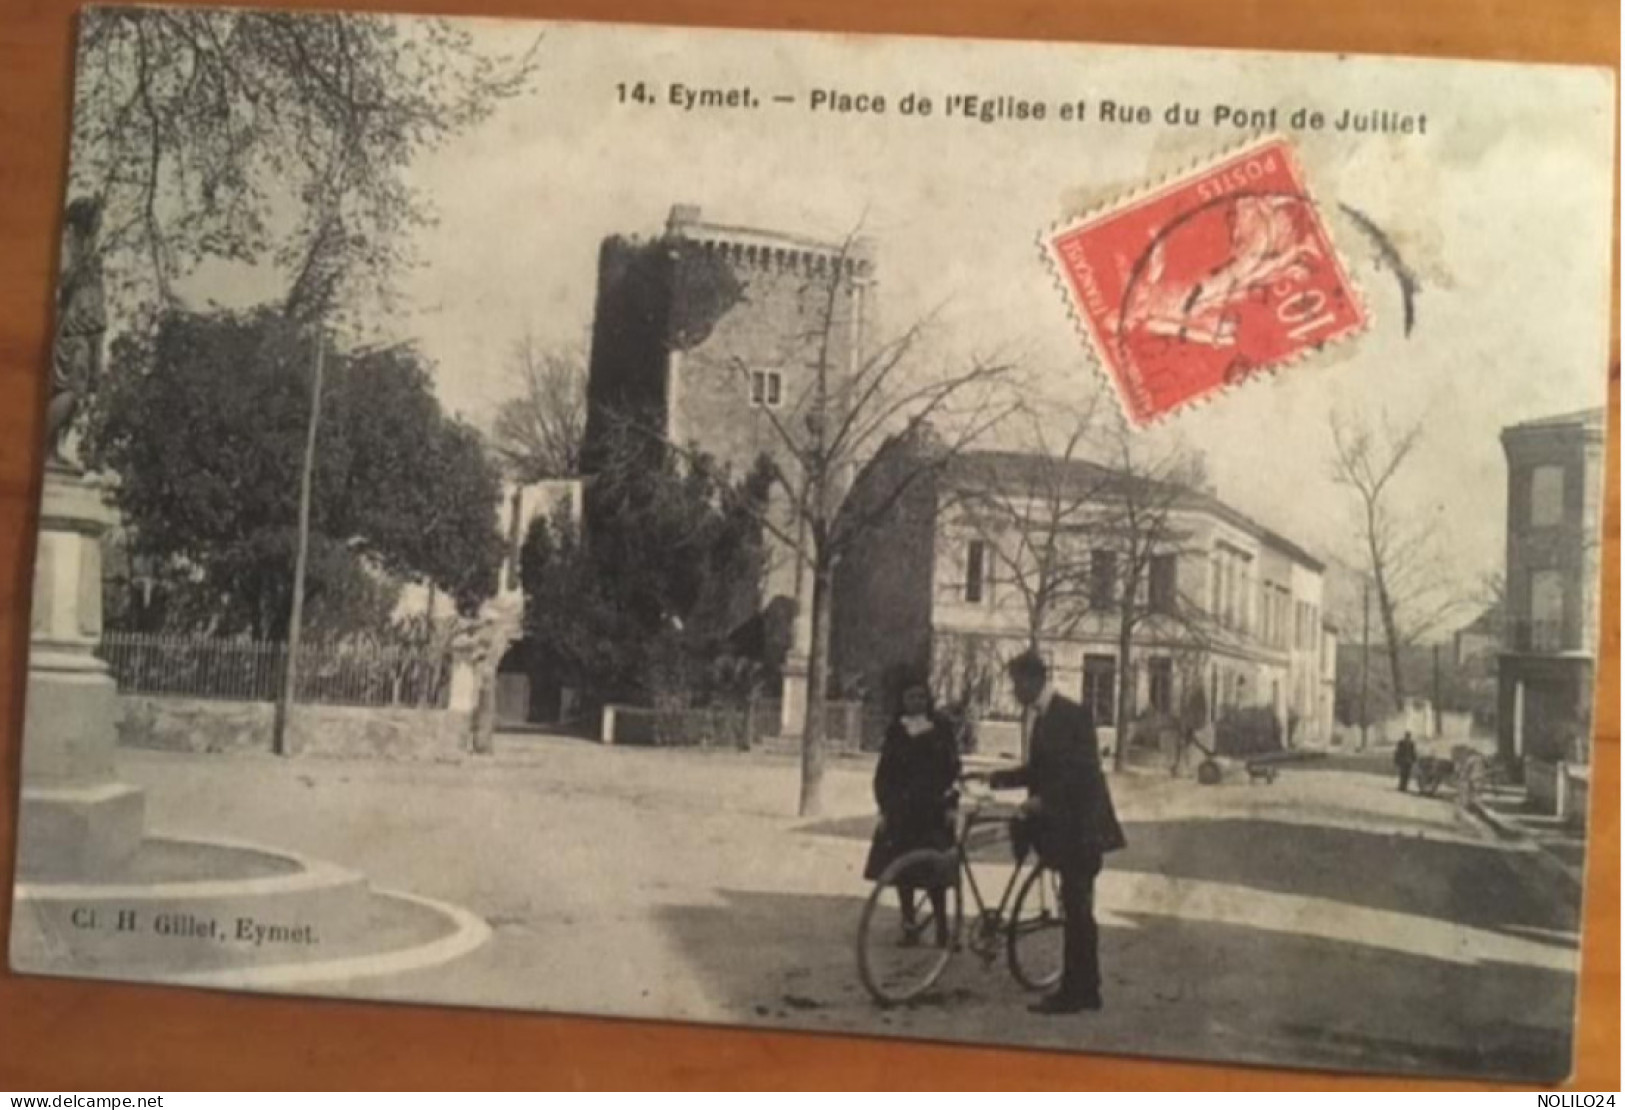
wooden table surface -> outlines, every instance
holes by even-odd
[[[862,1039],[468,1010],[297,1000],[23,978],[0,973],[0,1090],[51,1091],[273,1088],[498,1088],[639,1086],[1187,1088],[1191,1089],[1460,1087],[1420,1081]],[[989,0],[676,0],[628,0],[595,6],[582,0],[351,0],[353,6],[385,10],[755,27],[1476,57],[1619,66],[1619,5],[1606,0],[1389,0],[1315,4],[1297,0],[1091,0],[1088,4],[1040,0],[1009,6]],[[0,1],[0,756],[0,926],[9,922],[25,645],[54,266],[69,128],[73,0]],[[1620,1089],[1619,958],[1619,405],[1618,236],[1616,215],[1603,649],[1595,716],[1598,730],[1575,1090]]]

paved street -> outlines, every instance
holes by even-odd
[[[1112,780],[1131,848],[1110,858],[1100,885],[1107,1009],[1101,1014],[1057,1019],[1034,1016],[1005,968],[962,955],[931,999],[885,1012],[871,1004],[856,977],[852,940],[865,889],[859,875],[873,821],[865,762],[835,762],[829,772],[826,818],[795,820],[796,763],[767,756],[610,748],[548,737],[506,737],[491,761],[433,765],[121,752],[124,777],[150,789],[151,828],[163,834],[225,836],[280,845],[362,869],[378,884],[450,901],[482,914],[496,929],[492,943],[456,963],[400,977],[335,986],[336,993],[1041,1045],[1153,1055],[1237,1058],[1320,1066],[1558,1075],[1566,1073],[1578,912],[1525,855],[1503,849],[1458,816],[1449,800],[1400,795],[1387,777],[1354,767],[1285,771],[1274,785],[1200,787],[1151,775]]]

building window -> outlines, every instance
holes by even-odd
[[[980,540],[972,540],[967,544],[964,600],[969,603],[981,603],[984,598],[986,553],[985,543]]]
[[[1532,572],[1530,578],[1530,649],[1536,651],[1557,651],[1563,649],[1564,588],[1562,571],[1547,569]]]
[[[782,377],[779,371],[752,371],[750,381],[750,398],[753,407],[779,407],[782,401]]]
[[[1171,615],[1176,610],[1177,585],[1177,557],[1171,554],[1153,556],[1150,562],[1150,572],[1149,601],[1151,612]]]
[[[1563,519],[1564,485],[1565,471],[1561,465],[1541,465],[1533,468],[1530,474],[1529,507],[1529,523],[1531,527],[1549,527],[1561,524]]]
[[[1149,696],[1150,706],[1153,711],[1162,714],[1170,714],[1173,700],[1173,668],[1172,659],[1165,657],[1155,657],[1149,660]]]
[[[1115,706],[1117,663],[1115,655],[1084,655],[1083,676],[1083,703],[1090,711],[1097,725],[1108,726],[1116,723]]]
[[[1221,553],[1219,567],[1219,606],[1217,615],[1220,622],[1227,628],[1233,624],[1233,611],[1231,587],[1233,566],[1227,554]]]
[[[1089,594],[1091,607],[1100,610],[1111,609],[1116,603],[1117,560],[1115,551],[1095,550],[1090,553],[1090,585]]]

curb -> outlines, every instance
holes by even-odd
[[[1475,797],[1467,804],[1466,809],[1489,829],[1499,839],[1527,845],[1531,850],[1536,846],[1524,830],[1506,818],[1485,806]]]
[[[1584,882],[1583,868],[1571,867],[1515,822],[1491,810],[1476,798],[1467,805],[1472,814],[1489,827],[1498,839],[1515,844],[1518,850],[1530,853],[1543,874],[1550,880],[1565,886],[1577,895],[1583,894]]]
[[[453,930],[443,937],[405,948],[307,963],[276,964],[176,974],[152,981],[156,983],[228,989],[288,991],[316,984],[396,975],[436,967],[462,957],[483,946],[493,935],[487,920],[459,906],[428,897],[391,889],[372,889],[373,896],[402,901],[438,913],[451,922]]]

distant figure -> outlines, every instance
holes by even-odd
[[[1396,745],[1393,758],[1398,771],[1398,787],[1401,792],[1407,792],[1412,770],[1417,761],[1417,747],[1408,730]]]
[[[988,780],[993,788],[1026,787],[1030,795],[1022,807],[1022,821],[1043,865],[1059,873],[1064,929],[1063,974],[1057,991],[1029,1008],[1042,1014],[1068,1014],[1102,1009],[1097,924],[1093,915],[1094,883],[1102,867],[1104,854],[1127,845],[1112,805],[1093,719],[1088,709],[1056,693],[1049,682],[1048,666],[1039,655],[1030,651],[1014,657],[1007,667],[1017,702],[1033,712],[1028,762],[1019,768],[993,772]]]
[[[910,681],[902,691],[900,711],[887,728],[874,779],[874,793],[882,818],[874,834],[863,877],[876,881],[889,865],[909,851],[926,848],[948,851],[954,844],[949,795],[957,780],[961,765],[956,734],[947,720],[934,711],[929,690],[922,681]],[[897,886],[903,922],[900,944],[909,947],[919,942],[915,884],[900,881]],[[934,940],[939,946],[949,943],[949,925],[945,887],[931,882],[926,889],[933,912]]]

